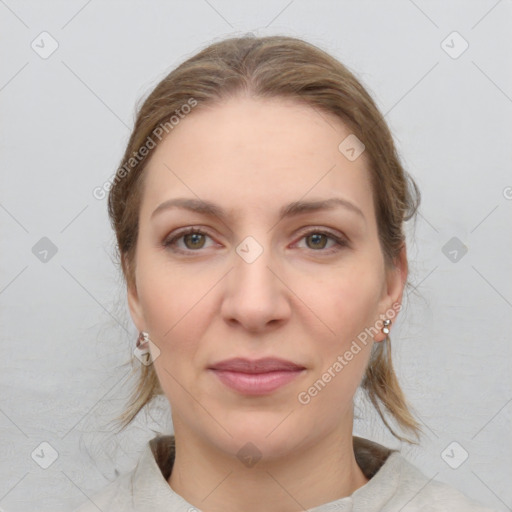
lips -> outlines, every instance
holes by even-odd
[[[228,360],[222,361],[211,366],[209,369],[224,385],[241,394],[246,395],[263,395],[271,393],[279,388],[284,386],[293,380],[304,372],[305,368],[302,366],[287,360],[276,358],[265,358],[256,360],[252,360],[241,358],[235,358]]]
[[[276,358],[264,358],[256,360],[251,360],[243,358],[235,358],[223,361],[222,361],[211,366],[209,369],[253,374],[260,373],[265,373],[279,371],[296,371],[304,369],[304,367],[287,360]]]

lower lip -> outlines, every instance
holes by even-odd
[[[243,394],[250,395],[261,395],[270,393],[290,382],[304,371],[303,369],[295,371],[274,371],[265,373],[253,374],[222,370],[212,370],[225,385]]]

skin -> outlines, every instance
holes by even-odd
[[[265,511],[295,512],[348,496],[368,481],[355,461],[352,443],[353,396],[363,377],[374,341],[382,341],[384,334],[378,333],[306,406],[298,402],[298,394],[308,389],[348,349],[355,338],[401,300],[407,274],[405,246],[395,267],[386,271],[379,241],[365,153],[352,163],[337,148],[350,131],[339,120],[296,101],[284,99],[258,99],[239,95],[214,106],[195,110],[178,124],[156,149],[146,169],[135,264],[135,282],[128,286],[128,306],[137,329],[146,330],[161,353],[152,364],[171,407],[177,450],[169,485],[195,507],[208,512]],[[291,360],[307,368],[291,382],[266,396],[245,396],[225,386],[207,367],[213,363],[236,356],[254,358],[273,356]],[[292,201],[326,199],[340,196],[360,208],[362,217],[342,207],[306,213],[279,221],[278,210]],[[162,210],[151,219],[152,212],[164,201],[179,197],[209,200],[227,210],[226,220],[177,208]],[[250,264],[234,250],[249,235],[261,245],[263,253]],[[255,446],[262,458],[249,468],[235,454],[249,441]],[[171,247],[162,244],[187,225],[207,230],[207,236],[183,236]],[[305,230],[329,231],[344,238],[349,245],[339,246],[327,236],[306,236]]]

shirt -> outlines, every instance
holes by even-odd
[[[496,512],[477,503],[446,484],[430,479],[395,450],[390,449],[372,441],[358,437],[352,437],[356,462],[369,481],[349,496],[307,510],[310,512]],[[160,435],[148,441],[138,462],[133,470],[120,476],[74,512],[169,512],[201,512],[198,508],[193,506],[171,488],[168,482],[173,466],[175,454],[175,440],[173,435]]]

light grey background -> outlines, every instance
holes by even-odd
[[[114,239],[106,214],[106,201],[93,198],[93,189],[109,180],[118,165],[133,122],[136,102],[176,65],[212,41],[251,31],[259,35],[284,34],[302,37],[332,53],[354,71],[372,93],[390,125],[405,165],[419,184],[423,198],[416,228],[409,226],[410,277],[419,294],[410,295],[392,335],[397,370],[407,396],[423,421],[426,434],[420,447],[401,446],[404,454],[430,477],[447,482],[473,498],[503,511],[512,510],[511,361],[512,268],[511,263],[512,175],[511,171],[512,73],[510,65],[512,8],[510,0],[468,1],[259,1],[209,0],[171,1],[28,1],[0,0],[1,59],[0,74],[1,163],[0,214],[0,317],[2,352],[0,376],[0,509],[7,511],[62,511],[72,509],[136,463],[144,443],[158,432],[171,432],[170,418],[166,399],[158,401],[150,417],[142,414],[127,431],[115,437],[109,421],[121,411],[130,386],[128,361],[136,333],[126,310],[123,284],[112,260]],[[356,433],[399,448],[362,403]],[[43,253],[46,236],[58,249],[55,255]],[[59,46],[47,59],[39,56],[52,48],[47,31]],[[59,456],[46,470],[39,465],[52,462],[52,448]],[[467,452],[469,458],[456,469],[449,466],[459,464]],[[442,249],[455,236],[455,246]]]

